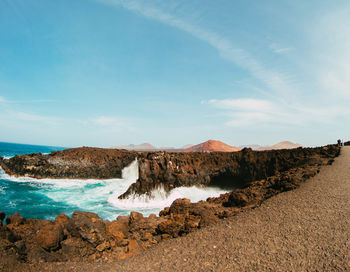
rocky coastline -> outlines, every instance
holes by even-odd
[[[303,148],[263,151],[253,151],[249,147],[237,152],[210,152],[172,153],[162,151],[158,152],[141,152],[122,150],[84,147],[59,151],[44,155],[40,153],[18,156],[8,159],[0,158],[0,165],[8,175],[38,178],[47,178],[100,179],[121,178],[122,169],[130,164],[133,160],[137,159],[139,168],[139,178],[118,198],[123,199],[133,195],[150,194],[161,187],[167,192],[177,187],[188,186],[210,186],[223,188],[231,190],[244,187],[252,181],[266,178],[295,167],[302,167],[306,164],[315,162],[321,156],[327,156],[327,152],[323,147],[311,148]]]
[[[239,188],[215,198],[211,198],[193,204],[187,199],[179,199],[174,201],[171,206],[165,208],[157,215],[146,217],[139,213],[133,212],[128,216],[120,216],[114,221],[103,220],[96,214],[88,212],[78,211],[73,213],[72,217],[62,214],[53,221],[37,219],[26,219],[17,213],[6,217],[4,213],[0,211],[0,269],[5,269],[19,262],[25,263],[79,261],[90,262],[98,261],[105,262],[126,258],[139,253],[159,243],[164,240],[184,235],[197,229],[211,225],[221,220],[235,215],[245,210],[259,206],[263,201],[279,193],[294,189],[311,177],[315,176],[323,165],[331,164],[340,151],[340,147],[332,145],[318,148],[303,148],[286,151],[253,152],[249,149],[227,155],[223,154],[199,154],[195,153],[187,157],[188,161],[193,160],[196,155],[200,158],[207,158],[212,157],[211,161],[218,165],[212,173],[226,173],[234,170],[221,162],[226,162],[226,158],[239,158],[245,162],[250,162],[239,168],[246,174],[246,178]],[[2,165],[13,171],[19,169],[28,169],[29,173],[34,170],[27,167],[26,163],[32,159],[36,162],[44,155],[26,155],[15,157],[11,160],[2,160]],[[129,153],[120,165],[127,164],[136,157],[143,163],[149,162],[150,157],[158,165],[157,153]],[[207,166],[206,162],[198,160],[192,162],[192,171],[199,175],[204,171],[203,178],[208,174],[200,166]],[[110,173],[119,174],[106,160],[100,160],[111,168],[103,166],[106,172],[94,172],[103,175]],[[168,155],[174,162],[175,155],[164,153],[164,163],[169,164]],[[11,164],[17,162],[22,162],[22,168],[14,168]],[[183,162],[184,155],[180,154],[179,159],[176,163]],[[210,185],[211,178],[205,182]],[[272,168],[258,169],[265,166]],[[69,173],[75,177],[77,173]],[[233,163],[237,168],[237,161]],[[219,185],[228,186],[224,183]],[[149,169],[153,169],[150,164]]]

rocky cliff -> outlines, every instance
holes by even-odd
[[[212,186],[229,189],[241,188],[246,186],[252,181],[266,178],[295,167],[301,167],[306,164],[319,165],[321,158],[331,156],[338,150],[336,146],[328,146],[317,148],[302,148],[286,150],[254,151],[247,149],[237,152],[218,152],[204,153],[200,152],[182,153],[156,152],[138,152],[122,150],[91,148],[84,147],[54,152],[47,155],[35,154],[16,156],[10,159],[1,159],[0,164],[8,174],[19,176],[28,176],[38,178],[95,178],[99,179],[106,178],[120,178],[122,169],[137,158],[139,165],[139,179],[123,194],[118,198],[126,198],[133,194],[148,194],[162,186],[167,192],[174,188],[184,186]]]
[[[116,178],[121,178],[122,169],[131,163],[137,157],[137,153],[132,151],[108,149],[87,147],[83,147],[79,148],[76,148],[53,152],[44,155],[39,153],[24,155],[18,155],[8,159],[4,159],[0,157],[0,165],[8,175],[21,176],[26,176],[36,178],[73,178],[82,179],[93,178],[97,179]]]
[[[241,174],[250,172],[249,177],[268,174],[267,170],[262,171],[254,167],[254,163],[258,165],[263,165],[264,161],[269,161],[272,165],[269,171],[280,169],[280,171],[269,177],[250,181],[249,185],[217,197],[196,203],[192,203],[187,199],[176,199],[171,206],[163,209],[158,216],[152,215],[145,217],[139,213],[133,212],[128,216],[120,216],[112,222],[102,220],[97,214],[78,211],[74,212],[71,217],[61,214],[53,221],[34,219],[26,219],[17,213],[6,217],[6,213],[0,212],[0,270],[17,271],[13,269],[18,262],[35,263],[41,262],[74,261],[113,261],[137,254],[157,244],[163,240],[177,237],[218,222],[218,221],[259,205],[266,199],[279,193],[297,188],[303,182],[317,174],[322,165],[331,164],[341,148],[334,146],[320,148],[295,150],[292,154],[286,151],[278,153],[259,153],[262,157],[248,149],[230,159],[236,158],[235,165],[241,164]],[[158,161],[153,157],[161,155],[151,154],[141,154],[145,160]],[[218,154],[212,157],[219,163],[224,162],[226,157]],[[191,165],[200,166],[205,160],[198,159]],[[163,154],[164,160],[175,159],[169,154]],[[220,163],[215,168],[220,169]],[[6,225],[2,224],[5,219]],[[201,175],[200,171],[195,173]],[[209,161],[209,157],[205,157]]]

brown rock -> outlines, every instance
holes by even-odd
[[[122,222],[129,223],[129,216],[118,216],[117,219],[117,221]]]
[[[113,222],[107,223],[106,226],[106,232],[108,236],[113,238],[119,241],[124,239],[127,237],[128,231],[128,222],[114,221]]]
[[[184,227],[185,220],[185,216],[183,215],[177,215],[172,218],[158,224],[157,228],[157,232],[161,234],[167,234],[173,237],[177,237],[182,234],[185,230],[185,225]]]
[[[76,261],[81,261],[83,257],[87,257],[89,256],[95,252],[95,248],[89,243],[85,241],[84,241],[80,238],[75,237],[71,237],[61,242],[62,252],[62,254],[67,257],[66,258],[67,260]]]
[[[105,225],[103,221],[97,214],[90,212],[75,211],[72,216],[73,222],[80,236],[91,244],[96,247],[98,245],[104,242],[106,238],[106,229]]]
[[[13,224],[14,225],[20,225],[25,223],[25,218],[21,216],[20,215],[17,211],[16,213],[12,215],[7,217],[6,220],[7,225]]]
[[[53,251],[59,248],[60,246],[60,242],[63,240],[64,236],[62,227],[60,225],[52,224],[48,224],[41,228],[37,234],[36,240],[39,245],[44,249],[48,251]]]
[[[138,212],[132,211],[130,214],[129,220],[129,224],[132,224],[133,223],[141,220],[144,219],[143,214]]]
[[[242,192],[238,190],[237,190],[235,191],[234,191],[230,194],[227,205],[229,207],[243,207],[249,204],[249,199],[247,195]]]
[[[132,253],[134,255],[139,253],[143,251],[143,249],[141,245],[138,241],[134,240],[129,240],[128,249],[128,253]]]
[[[104,242],[96,247],[96,249],[100,252],[105,251],[103,250],[109,249],[111,248],[111,244],[107,241],[108,242]]]

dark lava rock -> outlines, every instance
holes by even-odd
[[[3,222],[4,218],[5,220],[6,214],[4,212],[0,211],[0,226],[2,226]]]
[[[36,178],[95,178],[99,179],[110,178],[121,178],[122,169],[130,164],[137,156],[137,152],[122,150],[85,147],[84,147],[79,148],[75,148],[58,151],[43,155],[42,153],[15,156],[9,159],[0,160],[0,164],[6,173],[16,176],[28,176]]]

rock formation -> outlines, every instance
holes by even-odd
[[[26,176],[36,178],[75,178],[82,179],[93,178],[97,179],[116,178],[121,178],[122,169],[131,163],[137,157],[137,153],[132,151],[108,149],[87,147],[82,147],[53,152],[44,155],[39,153],[24,155],[18,155],[8,159],[4,159],[0,157],[0,165],[7,174],[15,176]]]
[[[294,153],[289,151],[277,152],[265,152],[277,166],[284,162],[284,167],[271,167],[276,170],[272,176],[254,179],[259,174],[253,174],[260,169],[253,167],[254,163],[259,166],[264,157],[256,157],[251,150],[243,150],[240,156],[247,162],[244,173],[253,179],[248,181],[240,188],[216,198],[209,198],[205,201],[192,203],[187,199],[176,199],[171,206],[163,209],[158,216],[152,215],[144,217],[141,213],[131,212],[129,216],[120,216],[112,222],[103,220],[96,214],[89,212],[75,211],[71,217],[63,214],[58,215],[54,221],[35,219],[27,219],[16,213],[8,217],[0,211],[0,271],[6,263],[25,262],[29,263],[65,261],[112,261],[129,257],[141,252],[165,239],[174,238],[215,223],[222,219],[259,205],[265,200],[281,192],[291,190],[298,187],[301,183],[318,173],[321,166],[332,163],[334,159],[339,153],[340,148],[333,145],[321,148],[309,149],[301,149]],[[223,157],[214,154],[214,158],[219,162]],[[200,173],[200,165],[196,172]],[[2,224],[5,218],[6,224]],[[268,172],[263,171],[264,175]]]
[[[47,155],[35,154],[16,156],[10,159],[0,159],[0,164],[8,174],[18,176],[27,176],[37,178],[120,178],[122,169],[137,158],[139,165],[139,179],[128,188],[119,198],[126,198],[134,194],[148,194],[161,187],[168,192],[177,187],[188,186],[210,186],[228,189],[240,188],[248,185],[252,181],[266,178],[295,167],[301,167],[309,161],[318,160],[314,157],[322,156],[328,152],[323,148],[302,148],[286,150],[254,151],[247,149],[237,152],[214,152],[208,153],[198,152],[180,153],[158,152],[138,152],[121,150],[90,148],[85,147],[53,152]]]

